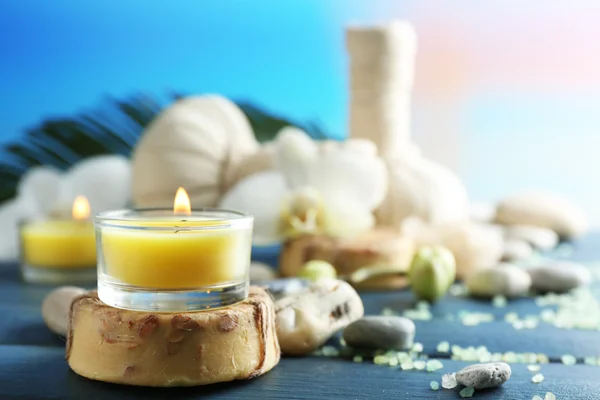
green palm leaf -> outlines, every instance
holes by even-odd
[[[21,176],[31,167],[42,165],[51,166],[63,171],[79,161],[88,157],[107,154],[129,155],[146,126],[152,121],[165,105],[183,96],[177,93],[173,93],[164,101],[142,94],[135,95],[125,99],[109,99],[100,107],[94,110],[67,117],[43,121],[37,126],[26,131],[20,139],[0,147],[0,203],[14,197]],[[304,130],[315,139],[326,139],[328,136],[318,124],[313,123],[301,124],[273,114],[247,101],[239,101],[238,105],[247,116],[259,142],[271,141],[278,131],[285,126],[296,126]]]
[[[236,103],[246,115],[254,131],[256,137],[259,142],[264,142],[272,140],[279,130],[287,126],[294,126],[303,130],[312,138],[316,140],[324,140],[330,137],[317,123],[301,123],[275,115],[258,106],[247,101],[240,101]]]

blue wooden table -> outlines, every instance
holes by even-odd
[[[547,354],[551,362],[540,367],[545,380],[537,385],[530,380],[534,374],[527,369],[527,364],[512,364],[513,375],[507,384],[498,389],[475,392],[474,399],[530,399],[537,394],[543,398],[546,392],[552,392],[560,399],[600,400],[600,366],[581,364],[584,356],[600,356],[600,330],[561,329],[542,322],[534,329],[516,329],[503,319],[508,312],[516,312],[519,316],[540,314],[541,310],[532,299],[515,300],[502,308],[493,307],[490,302],[478,301],[460,296],[449,296],[431,308],[432,320],[416,321],[417,331],[416,340],[424,345],[424,353],[443,362],[443,368],[435,372],[405,371],[387,366],[374,365],[370,360],[358,364],[345,357],[324,357],[284,358],[275,369],[261,378],[249,381],[220,384],[206,387],[161,389],[132,387],[96,382],[82,378],[70,371],[64,358],[65,341],[47,331],[40,314],[40,304],[50,287],[24,285],[19,279],[16,264],[0,264],[0,400],[23,399],[71,399],[82,400],[105,399],[123,400],[131,399],[339,399],[460,399],[458,389],[433,391],[428,387],[431,380],[439,381],[443,373],[456,371],[471,363],[449,359],[451,354],[437,353],[437,343],[444,341],[461,346],[485,346],[492,352],[533,352]],[[384,308],[399,313],[416,305],[410,291],[382,293],[362,293],[367,314],[380,314]],[[600,261],[600,235],[592,235],[576,244],[572,259],[584,262]],[[458,317],[466,311],[494,314],[494,320],[466,327]],[[578,356],[579,364],[571,366],[561,364],[560,357],[566,354]],[[267,261],[273,261],[272,254],[256,252],[255,258]]]

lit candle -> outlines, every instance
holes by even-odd
[[[207,209],[192,211],[187,193],[181,187],[177,192],[173,209],[126,210],[101,213],[96,218],[99,266],[98,275],[98,290],[100,299],[107,304],[117,307],[144,310],[174,311],[203,309],[228,305],[247,298],[248,278],[251,244],[252,217],[244,214],[225,210]]]
[[[86,197],[78,196],[73,203],[72,212],[72,219],[50,219],[24,222],[20,228],[22,272],[24,279],[29,282],[46,283],[93,282],[96,277],[96,250],[93,223],[89,219],[90,207]]]

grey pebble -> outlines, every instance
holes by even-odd
[[[343,337],[347,344],[354,347],[359,347],[381,349],[394,349],[398,350],[407,349],[413,345],[416,330],[414,322],[408,318],[397,316],[366,316],[354,322],[346,327],[343,333]]]
[[[533,249],[531,244],[527,241],[515,238],[507,238],[504,243],[504,247],[503,251],[502,260],[505,261],[522,260],[530,258],[533,254]]]
[[[488,363],[476,364],[468,366],[456,373],[456,378],[459,383],[465,386],[469,386],[478,389],[491,388],[499,386],[506,382],[511,377],[511,369],[508,364],[500,362],[495,362],[493,363]]]
[[[569,291],[578,287],[586,285],[590,283],[592,278],[591,273],[587,268],[577,263],[562,261],[529,269],[528,272],[531,277],[533,289],[539,292],[551,292],[560,293]]]
[[[250,267],[249,274],[251,282],[263,282],[272,280],[276,278],[276,274],[275,270],[268,265],[263,263],[257,262],[251,262]]]

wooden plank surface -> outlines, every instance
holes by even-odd
[[[459,399],[458,389],[433,391],[429,387],[429,381],[439,380],[443,373],[456,371],[469,364],[464,362],[443,360],[444,368],[436,372],[406,371],[365,363],[354,363],[348,360],[325,358],[286,358],[273,370],[261,378],[250,381],[219,384],[205,387],[187,388],[144,388],[123,386],[92,381],[78,376],[70,371],[64,360],[63,350],[56,347],[16,346],[0,346],[0,386],[3,399],[60,399],[86,400],[99,399],[112,400],[135,399],[193,399],[208,398],[218,400],[265,399],[345,399]],[[556,364],[541,366],[545,379],[540,385],[531,382],[532,373],[522,364],[515,364],[513,368],[513,375],[509,383],[498,389],[477,391],[474,399],[530,399],[536,394],[543,396],[548,391],[555,393],[559,399],[597,400],[600,390],[599,367],[580,365],[568,367]]]
[[[542,322],[536,329],[517,330],[503,320],[506,313],[515,312],[521,315],[538,315],[541,310],[531,298],[510,302],[505,308],[494,308],[491,303],[462,297],[449,296],[431,308],[432,321],[417,321],[417,341],[424,344],[424,352],[441,360],[445,367],[437,372],[403,371],[385,366],[376,366],[369,361],[355,363],[348,359],[318,357],[286,358],[272,371],[263,377],[249,382],[228,383],[198,388],[157,389],[139,388],[100,383],[81,378],[69,370],[64,358],[64,340],[50,333],[43,323],[40,313],[40,303],[51,287],[24,285],[19,281],[17,264],[0,264],[0,384],[0,400],[25,399],[171,399],[407,399],[459,399],[458,390],[433,391],[428,387],[431,380],[439,381],[442,373],[456,371],[471,363],[447,359],[449,355],[436,353],[436,344],[445,340],[463,347],[484,345],[492,352],[536,352],[548,354],[555,362],[541,366],[545,379],[540,385],[531,382],[532,373],[527,370],[525,364],[512,364],[513,376],[505,386],[499,389],[476,392],[474,398],[489,399],[530,399],[536,394],[543,396],[548,391],[555,393],[558,399],[600,399],[600,367],[584,365],[567,366],[557,362],[564,353],[579,357],[600,356],[600,331],[564,330]],[[398,313],[417,305],[409,291],[381,293],[361,293],[368,314],[378,314],[386,308]],[[600,260],[600,235],[593,235],[576,244],[574,259],[585,261]],[[494,321],[472,326],[464,326],[457,317],[461,310],[493,314]],[[273,263],[277,257],[271,250],[253,255],[257,259]]]

